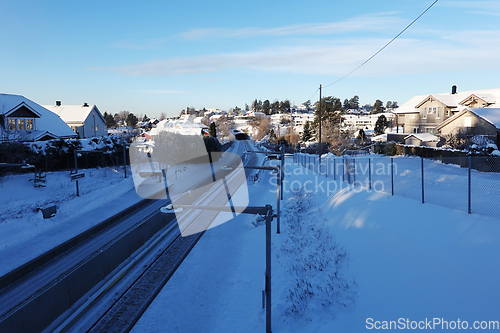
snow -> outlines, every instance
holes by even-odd
[[[27,105],[30,109],[35,111],[40,117],[35,119],[35,129],[40,132],[47,131],[59,137],[76,137],[75,132],[67,125],[64,122],[58,115],[48,110],[36,103],[21,95],[0,94],[0,114],[5,114],[16,108],[21,104]]]
[[[390,195],[390,158],[370,155],[356,158],[358,186],[354,187],[331,176],[318,175],[286,158],[284,199],[281,203],[281,233],[276,235],[276,219],[272,225],[272,312],[273,332],[367,332],[367,321],[423,321],[437,318],[448,321],[466,320],[470,328],[477,321],[497,321],[500,311],[497,256],[500,251],[500,224],[497,218],[466,213],[467,168],[424,159],[426,204],[421,204],[421,171],[419,158],[395,157],[395,196]],[[200,240],[134,327],[133,332],[265,332],[265,311],[262,307],[265,264],[265,229],[263,219],[250,215],[240,214],[234,219],[207,230]],[[109,214],[139,200],[133,189],[132,179],[110,169],[86,170],[86,178],[80,182],[83,195],[77,198],[67,172],[48,173],[47,188],[34,188],[27,174],[0,178],[1,203],[0,228],[2,272],[35,250],[40,251],[92,224],[105,212]],[[500,174],[472,170],[473,211],[489,208],[498,217],[498,206]],[[276,177],[267,172],[262,172],[258,183],[248,182],[249,206],[271,204],[276,208]],[[57,216],[44,221],[34,207],[59,201]],[[367,181],[361,171],[369,157],[374,171],[372,182],[381,181],[370,190],[358,185]],[[227,212],[218,219],[227,220]],[[330,153],[322,158],[334,158]]]
[[[117,213],[142,199],[135,192],[132,177],[125,178],[122,170],[104,168],[96,169],[78,170],[85,173],[85,178],[79,180],[79,187],[80,197],[76,197],[76,181],[71,182],[69,172],[65,171],[47,173],[45,187],[35,188],[33,184],[34,173],[4,176],[0,178],[0,244],[0,255],[2,259],[0,266],[0,276],[58,245]],[[37,212],[37,209],[56,204],[57,212],[53,218],[43,219],[41,211]]]
[[[43,107],[52,112],[56,114],[67,123],[82,123],[82,125],[92,111],[95,110],[96,114],[98,114],[104,122],[104,119],[101,114],[96,105],[90,105],[86,106],[80,105],[43,105]]]
[[[497,280],[500,269],[495,263],[500,244],[497,240],[500,230],[498,219],[474,215],[378,191],[364,189],[315,175],[310,170],[288,163],[286,167],[289,184],[282,207],[281,234],[276,235],[273,221],[273,257],[272,288],[273,332],[367,332],[367,320],[380,321],[420,321],[438,318],[448,321],[466,320],[471,327],[474,321],[498,320],[500,305],[497,296],[500,290]],[[262,224],[254,227],[255,217],[241,216],[221,226],[208,230],[136,325],[133,332],[162,332],[166,330],[178,332],[246,332],[265,331],[265,312],[262,308],[261,293],[264,287],[264,228]],[[272,204],[275,194],[268,174],[259,184],[249,186],[251,205]],[[305,182],[318,185],[327,180],[337,185],[334,193],[320,190],[306,191]],[[461,170],[444,164],[435,164],[435,178],[440,171]],[[447,196],[454,188],[446,188],[441,197],[446,201]],[[441,183],[430,184],[435,192],[440,191]]]

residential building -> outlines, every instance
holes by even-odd
[[[107,136],[108,134],[105,121],[103,116],[96,105],[90,105],[86,103],[82,105],[63,105],[60,101],[56,101],[56,105],[44,106],[44,107],[58,115],[66,124],[72,128],[74,132],[78,134],[80,138],[86,138],[103,136]]]
[[[458,127],[469,128],[468,132],[471,133],[490,135],[492,132],[491,127],[485,132],[482,130],[487,128],[486,123],[492,124],[498,128],[491,120],[485,119],[477,121],[483,112],[490,117],[498,117],[495,109],[500,108],[500,89],[494,89],[458,92],[454,86],[451,93],[437,94],[416,96],[392,112],[397,114],[396,121],[399,129],[405,133],[421,133],[440,134],[442,135],[456,131]],[[476,121],[471,120],[476,116]],[[458,118],[463,119],[458,122]],[[466,124],[465,119],[468,119]]]
[[[5,94],[0,94],[0,141],[41,141],[60,138],[73,138],[77,136],[65,122],[56,114],[50,111],[38,104],[21,95]]]

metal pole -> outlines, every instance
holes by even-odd
[[[334,156],[333,160],[334,164],[333,162],[333,177],[335,181],[336,179],[336,159]]]
[[[321,151],[322,137],[321,139],[322,133],[322,107],[321,109],[322,103],[322,98],[321,94],[322,90],[322,86],[320,83],[319,92],[319,138],[318,155],[321,162]]]
[[[469,156],[468,161],[468,214],[471,214],[471,167],[472,161],[471,156]]]
[[[394,195],[394,184],[393,177],[394,179],[393,172],[393,159],[391,156],[391,195]]]
[[[356,167],[355,158],[353,158],[353,171],[354,169],[353,178],[353,184],[355,187],[356,183],[355,185],[356,181]]]
[[[76,180],[76,189],[77,195],[79,198],[79,182],[80,181]]]
[[[283,188],[284,170],[284,146],[282,146],[281,157],[280,177],[280,185],[281,200],[283,200]]]
[[[268,212],[266,216],[266,275],[265,280],[266,302],[266,333],[272,333],[271,324],[271,279],[271,223],[273,216],[272,211],[272,207],[268,205],[265,206],[268,207]]]
[[[422,181],[421,179],[422,187],[422,203],[425,203],[424,196],[424,161],[422,156],[421,158],[421,175]]]
[[[281,176],[280,173],[282,172],[281,171],[277,172],[278,183],[277,184],[277,234],[280,234],[280,195],[281,179],[280,180]]]
[[[125,178],[127,178],[127,171],[126,156],[126,146],[124,143],[123,149],[124,165],[124,170]]]
[[[326,178],[328,178],[328,158],[326,158]]]
[[[75,173],[79,172],[78,171],[77,162],[77,152],[78,151],[74,150],[74,159]]]
[[[371,172],[371,160],[370,158],[368,159],[369,163],[369,188],[371,191],[372,187]]]

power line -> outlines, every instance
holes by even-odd
[[[356,71],[371,60],[372,59],[388,46],[401,35],[410,27],[422,16],[439,1],[435,0],[432,4],[415,19],[397,35],[374,54],[364,62],[353,70],[344,76],[332,83],[324,86],[324,88],[326,88],[335,84],[347,77]]]

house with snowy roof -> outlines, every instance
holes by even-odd
[[[71,129],[58,115],[51,112],[40,105],[21,95],[5,94],[0,94],[0,141],[41,141],[60,138],[74,138],[78,136]]]
[[[396,115],[396,120],[398,127],[398,131],[406,133],[425,133],[444,136],[445,135],[463,133],[469,137],[476,135],[485,135],[495,140],[500,126],[500,89],[492,89],[471,91],[457,92],[456,86],[453,86],[451,93],[424,95],[416,96],[393,111]]]
[[[58,115],[74,132],[78,134],[80,138],[87,138],[103,136],[107,136],[108,134],[105,119],[99,110],[96,105],[89,105],[87,102],[82,105],[63,105],[60,101],[56,101],[55,105],[45,106],[44,107]]]

